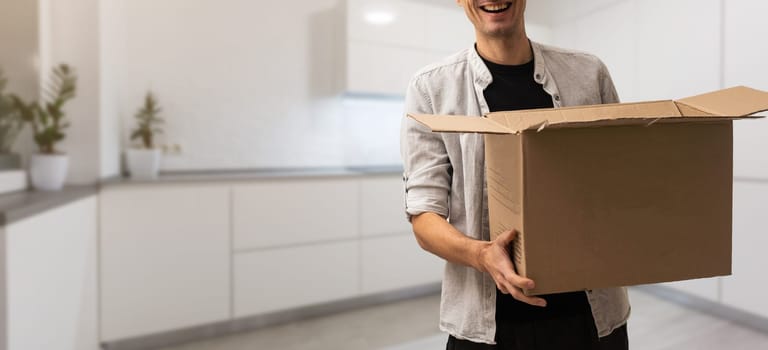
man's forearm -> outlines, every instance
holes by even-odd
[[[484,247],[490,244],[489,242],[481,241],[470,238],[459,231],[442,217],[434,213],[423,213],[412,218],[413,229],[419,245],[424,249],[448,261],[472,267],[480,271],[484,271],[480,259],[480,255]]]

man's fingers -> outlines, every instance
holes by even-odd
[[[509,292],[506,287],[502,284],[497,283],[497,288],[504,294],[509,294]]]
[[[530,279],[522,277],[513,272],[504,273],[504,278],[510,283],[516,287],[522,289],[531,289],[535,288],[535,282]]]
[[[546,300],[542,298],[538,297],[533,297],[525,296],[521,290],[516,288],[511,291],[511,295],[517,300],[534,306],[545,307],[546,305]]]

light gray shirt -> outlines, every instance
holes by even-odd
[[[404,177],[406,193],[406,212],[409,217],[430,211],[448,218],[449,222],[469,237],[480,240],[490,240],[484,167],[484,135],[468,133],[434,133],[412,119],[405,117],[402,122],[401,135],[401,153],[404,164]],[[409,85],[406,96],[406,113],[481,116],[490,112],[483,93],[492,81],[491,74],[473,47],[453,55],[418,72]],[[618,97],[606,66],[596,57],[589,54],[561,49],[531,42],[535,63],[534,78],[552,98],[555,107],[610,103],[618,103]],[[496,286],[490,275],[466,266],[448,262],[444,270],[439,328],[457,338],[494,345],[496,300]],[[624,324],[629,317],[630,307],[625,287],[586,291],[599,336],[605,336]]]

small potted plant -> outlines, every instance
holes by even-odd
[[[30,176],[33,187],[39,190],[50,191],[60,190],[63,186],[68,170],[68,156],[56,150],[56,144],[65,138],[64,130],[68,128],[69,124],[65,119],[64,104],[75,97],[77,79],[72,69],[67,64],[60,64],[53,69],[51,80],[43,89],[43,95],[46,101],[42,103],[36,102],[26,103],[16,95],[11,96],[13,104],[20,114],[23,120],[32,126],[34,140],[38,147],[39,152],[32,155],[30,162]]]
[[[144,105],[136,113],[137,126],[132,132],[130,136],[131,141],[140,140],[138,147],[129,148],[126,152],[126,157],[128,169],[131,177],[139,179],[152,179],[157,178],[159,170],[162,154],[160,149],[156,148],[154,143],[156,134],[163,133],[159,126],[164,120],[158,116],[161,110],[155,97],[150,91],[145,95]]]
[[[14,144],[19,132],[23,126],[23,121],[17,110],[14,106],[10,95],[5,94],[5,89],[7,85],[7,80],[4,76],[2,69],[0,69],[0,170],[5,169],[16,169],[21,166],[19,155],[11,152],[12,147]]]

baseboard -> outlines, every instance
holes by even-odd
[[[735,323],[761,332],[768,333],[768,317],[765,317],[732,307],[723,304],[673,289],[673,288],[661,285],[645,285],[633,287],[634,288],[661,298],[719,318],[727,320]]]
[[[139,337],[103,343],[102,348],[106,350],[147,350],[170,346],[253,330],[342,312],[435,294],[440,292],[441,287],[439,282],[401,290],[363,296],[350,299],[298,308],[250,317],[189,328]]]

